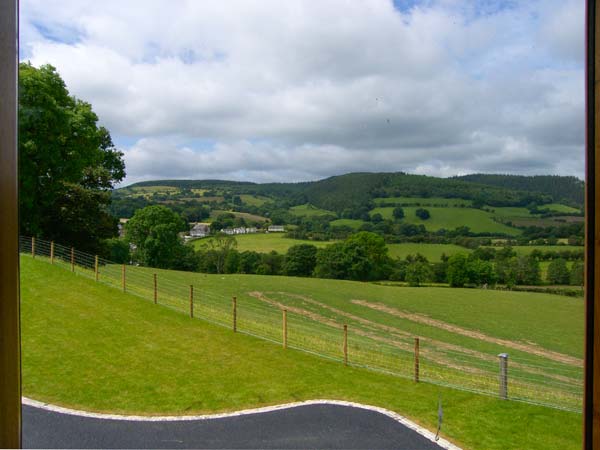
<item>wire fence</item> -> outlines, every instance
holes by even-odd
[[[468,347],[421,336],[415,336],[398,327],[369,320],[298,294],[247,292],[235,292],[235,285],[224,289],[205,286],[198,274],[163,270],[115,263],[59,244],[29,237],[20,237],[20,250],[22,254],[39,259],[157,304],[171,308],[199,319],[230,328],[234,331],[258,337],[289,348],[313,354],[351,366],[361,367],[420,382],[430,383],[488,395],[578,412],[582,409],[583,385],[583,369],[581,360],[566,355],[562,358],[550,351],[547,355],[511,349],[510,359],[478,348],[474,345]]]

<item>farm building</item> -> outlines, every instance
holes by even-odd
[[[270,225],[268,228],[268,232],[285,232],[284,226],[282,225]]]

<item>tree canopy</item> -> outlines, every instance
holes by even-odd
[[[65,84],[54,67],[47,65],[36,68],[27,62],[19,65],[19,147],[20,219],[21,233],[66,241],[84,250],[98,250],[101,240],[115,235],[117,230],[116,220],[106,212],[106,207],[110,201],[110,191],[126,174],[121,152],[116,149],[107,129],[98,125],[98,116],[94,113],[90,104],[69,94]]]

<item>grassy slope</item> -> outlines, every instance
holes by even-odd
[[[334,212],[319,208],[314,206],[310,204],[303,204],[305,205],[300,205],[292,207],[288,210],[291,214],[298,216],[315,217],[327,215],[331,215],[335,216],[336,214]]]
[[[393,257],[399,257],[403,259],[409,255],[414,255],[418,253],[426,257],[431,262],[438,262],[443,254],[450,256],[457,253],[471,253],[472,250],[456,245],[450,244],[435,244],[413,243],[403,243],[399,244],[388,244],[389,251],[389,255]]]
[[[422,220],[416,216],[415,212],[418,207],[404,207],[405,217],[404,222],[418,225],[422,224],[430,231],[436,231],[443,228],[450,230],[462,226],[468,226],[474,232],[486,232],[503,233],[513,235],[519,234],[519,230],[515,229],[494,221],[491,214],[481,210],[469,208],[450,208],[429,207],[425,208],[430,212],[431,217],[427,220]],[[391,219],[394,207],[380,207],[370,211],[371,216],[376,213],[381,214],[383,218]]]
[[[386,204],[394,203],[398,205],[418,205],[444,205],[460,207],[460,205],[470,206],[472,204],[472,200],[457,198],[427,197],[388,197],[386,198],[375,198],[374,203],[378,205],[388,203]]]
[[[45,401],[88,410],[150,414],[215,412],[313,398],[347,399],[386,407],[405,415],[430,429],[435,429],[438,395],[442,396],[444,403],[444,434],[460,445],[473,449],[546,448],[580,449],[581,415],[531,405],[497,400],[493,398],[410,381],[340,365],[291,350],[284,350],[274,344],[231,332],[152,304],[39,261],[22,258],[23,391],[26,395]]]

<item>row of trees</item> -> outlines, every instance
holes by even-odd
[[[311,244],[301,244],[290,247],[286,254],[238,251],[235,237],[218,235],[206,240],[204,246],[197,251],[182,242],[179,236],[186,228],[186,222],[167,207],[155,205],[137,211],[127,225],[127,239],[134,247],[133,259],[141,264],[154,267],[198,271],[210,273],[238,273],[300,276],[364,281],[387,280],[405,281],[414,286],[429,282],[447,283],[454,287],[492,285],[499,283],[509,286],[520,285],[537,285],[542,283],[540,264],[538,258],[531,256],[517,256],[510,247],[499,249],[479,247],[471,255],[457,254],[450,257],[443,256],[439,262],[431,263],[424,257],[417,254],[402,260],[393,260],[388,254],[386,243],[382,237],[374,233],[360,232],[320,249]],[[553,259],[548,268],[546,281],[551,284],[568,284],[581,285],[583,281],[583,264],[576,259],[569,270],[566,258]],[[112,251],[122,251],[122,247],[115,244]]]

